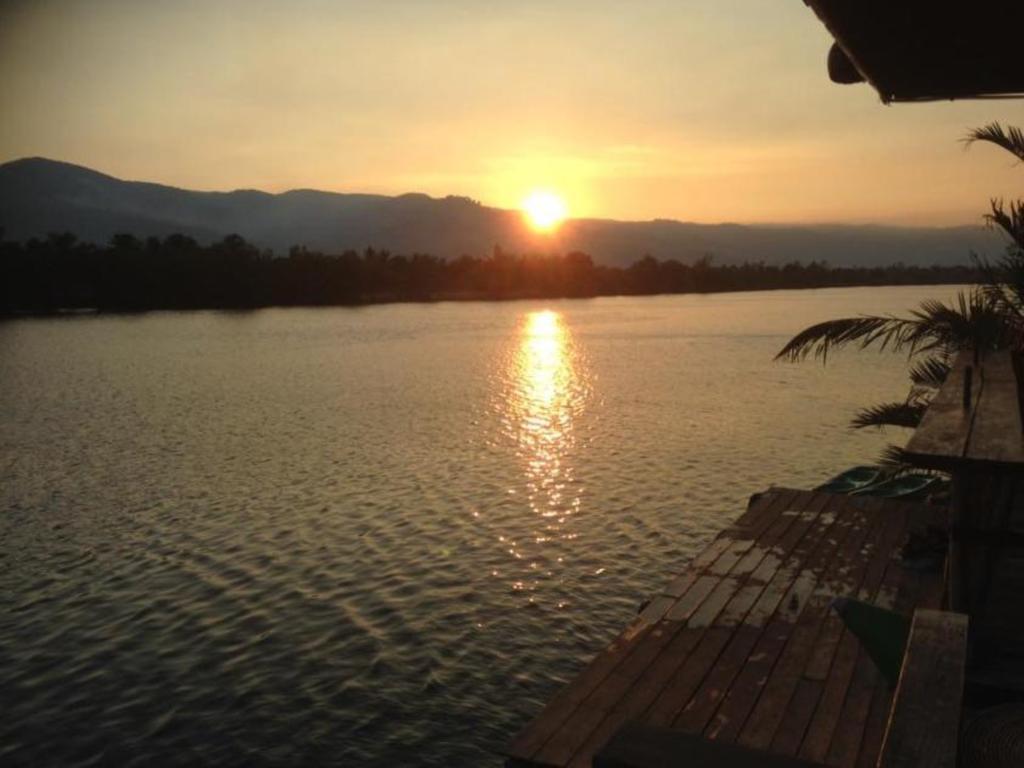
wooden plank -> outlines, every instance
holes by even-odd
[[[855,768],[863,740],[875,691],[885,686],[874,663],[863,648],[859,648],[854,675],[848,689],[839,719],[842,726],[835,729],[828,747],[826,764],[840,768]]]
[[[698,558],[693,561],[684,571],[670,581],[660,594],[678,599],[690,589],[694,582],[709,564],[729,547],[732,542],[729,538],[720,536],[711,542]],[[706,563],[701,560],[706,556],[710,556]]]
[[[845,628],[840,643],[823,685],[821,698],[800,748],[800,755],[810,760],[823,761],[826,757],[834,734],[839,724],[844,702],[853,679],[855,667],[860,649],[860,641]],[[909,522],[906,514],[901,514],[900,505],[891,503],[878,505],[878,512],[886,522],[880,535],[870,548],[862,549],[861,556],[869,558],[859,588],[855,587],[852,594],[865,601],[873,600],[881,584],[886,567],[894,556],[894,551]]]
[[[978,401],[982,387],[980,377],[976,371],[972,379],[972,407],[968,409],[963,408],[964,382],[965,369],[969,366],[973,367],[973,351],[963,351],[958,355],[946,380],[928,407],[919,425],[908,442],[905,450],[913,464],[941,469],[956,465],[964,456],[971,427],[973,410]]]
[[[865,721],[859,753],[856,762],[856,768],[876,768],[877,761],[884,737],[887,720],[892,698],[891,693],[885,686],[878,686],[874,690],[870,707]]]
[[[736,539],[732,543],[726,550],[707,570],[708,574],[723,576],[731,571],[736,564],[740,562],[743,558],[754,545],[754,539]]]
[[[644,714],[643,720],[655,725],[681,727],[672,722],[677,713],[683,708],[715,666],[727,644],[736,632],[735,628],[715,627],[703,634],[700,642],[684,663],[672,676],[660,694]]]
[[[710,595],[721,582],[721,577],[709,575],[703,575],[698,577],[688,591],[671,605],[666,615],[666,619],[672,621],[684,621],[690,617],[701,603]]]
[[[821,682],[800,677],[790,699],[786,706],[785,716],[779,724],[770,744],[766,749],[776,753],[797,754],[808,724],[812,718],[821,696]],[[740,743],[747,744],[741,738]]]
[[[658,595],[651,600],[643,609],[639,615],[641,620],[650,624],[654,624],[661,619],[675,602],[674,598],[664,595]]]
[[[886,510],[878,509],[883,526],[876,532],[877,540],[869,535],[860,550],[853,556],[853,560],[842,567],[840,578],[823,584],[821,593],[824,598],[847,596],[865,600],[873,600],[886,565],[891,560],[896,542],[906,529],[906,518],[896,513],[886,514]],[[804,673],[805,677],[824,681],[830,675],[834,654],[845,626],[840,617],[832,612],[828,612]]]
[[[594,768],[664,768],[685,763],[688,768],[775,768],[818,768],[812,764],[787,757],[762,754],[731,745],[708,742],[695,736],[674,730],[633,723],[620,729],[610,743],[595,756],[593,763]]]
[[[915,612],[878,768],[955,768],[964,678],[968,622],[966,615],[922,609]]]
[[[629,719],[638,716],[677,669],[690,655],[705,637],[708,625],[715,621],[716,614],[731,605],[734,613],[736,601],[732,597],[739,585],[730,575],[730,579],[721,579],[699,604],[692,600],[681,600],[679,604],[687,606],[687,613],[678,613],[681,622],[687,621],[671,642],[641,674],[628,692],[620,695],[611,709],[586,739],[574,755],[572,764],[584,764],[612,734],[614,730]],[[758,544],[759,551],[766,552],[777,543],[781,544],[786,536],[793,537],[802,527],[798,515],[784,514],[787,509],[777,509],[775,522],[771,524]],[[797,494],[786,506],[791,507],[798,506],[809,494]],[[700,659],[706,659],[709,652],[717,653],[717,648],[706,644]],[[558,759],[561,755],[546,753],[545,757]],[[738,600],[743,601],[749,593],[743,593]],[[717,639],[729,633],[715,633]],[[707,660],[707,665],[715,662],[713,656]]]
[[[732,538],[759,538],[765,529],[766,522],[775,518],[775,503],[780,495],[790,496],[794,490],[774,486],[765,491],[752,496],[745,513],[721,533],[726,536]]]
[[[838,542],[835,529],[841,527],[834,514],[827,511],[827,504],[832,498],[822,493],[817,505],[821,510],[815,531],[802,539],[788,562],[788,590],[759,603],[766,609],[762,616],[750,615],[734,635],[729,646],[723,653],[698,690],[677,717],[673,725],[684,730],[701,731],[707,728],[706,737],[719,738],[730,721],[729,711],[716,712],[738,676],[755,655],[760,661],[766,658],[764,639],[767,633],[768,643],[776,642],[787,633],[787,625],[795,623],[816,580],[827,567],[830,556]],[[757,688],[758,680],[751,680],[753,690]],[[755,646],[760,640],[761,646],[755,652]],[[713,715],[716,721],[709,727]],[[774,616],[775,621],[767,621]]]
[[[838,724],[842,705],[847,693],[860,649],[859,640],[848,631],[844,631],[834,654],[832,667],[827,678],[823,681],[805,678],[818,686],[819,694],[813,715],[807,725],[797,753],[802,757],[819,762],[825,758],[835,730]]]
[[[965,455],[969,460],[1005,464],[1024,464],[1024,429],[1022,425],[1017,380],[1010,351],[986,353],[982,369],[983,385],[972,427],[967,443]]]
[[[687,618],[713,593],[722,578],[704,573],[668,612],[664,620],[645,632],[643,638],[616,659],[601,665],[608,668],[599,672],[584,671],[590,674],[585,682],[569,684],[575,690],[564,698],[556,711],[550,705],[539,717],[544,720],[545,738],[532,737],[517,739],[512,746],[512,756],[526,756],[537,762],[558,765],[566,764],[608,712],[652,663],[682,628],[681,622]],[[770,524],[765,537],[781,536],[793,522],[780,514],[803,494],[796,491],[780,491],[764,501],[768,509],[781,524]],[[736,564],[731,547],[727,547],[707,568],[714,568],[719,558],[726,558]]]
[[[740,741],[760,732],[757,747],[839,766],[869,765],[871,755],[878,755],[889,695],[872,663],[851,635],[832,622],[827,602],[833,595],[848,594],[896,606],[936,597],[937,578],[905,570],[893,557],[916,505],[773,489],[750,506],[742,529],[735,526],[722,534],[650,603],[640,617],[545,708],[540,726],[526,728],[511,753],[510,764],[585,767],[619,729],[635,720],[700,733],[716,742]]]
[[[722,699],[745,664],[762,633],[764,628],[745,625],[739,627],[733,632],[728,645],[705,676],[698,690],[694,693],[673,722],[673,727],[692,733],[701,733],[710,721]]]
[[[942,599],[943,589],[942,570],[932,573],[906,569],[898,562],[891,562],[882,588],[896,589],[892,607],[899,612],[911,614],[916,607],[938,608]],[[855,762],[856,768],[875,768],[881,749],[892,700],[892,693],[888,686],[880,683],[875,689],[865,723],[859,753]],[[910,522],[912,528],[933,523],[934,510],[915,506],[911,513]]]
[[[651,624],[638,617],[613,642],[599,652],[580,674],[551,698],[543,710],[518,733],[508,747],[508,756],[528,761],[533,759],[538,751],[563,725],[583,701],[636,649],[650,644],[659,647],[674,635],[659,624]],[[776,489],[765,495],[752,506],[762,516],[778,515],[798,496],[799,492],[786,489]],[[728,547],[730,539],[723,535],[721,548],[712,547],[718,552],[713,556],[698,555],[692,563],[700,570],[707,569]],[[691,588],[699,577],[695,574]]]
[[[857,644],[827,605],[833,596],[856,593],[872,562],[865,556],[865,545],[875,540],[893,527],[905,523],[899,517],[880,513],[881,502],[873,499],[865,511],[870,516],[871,525],[862,541],[851,549],[846,547],[836,559],[836,567],[816,592],[815,606],[821,613],[817,634],[805,659],[797,688],[798,695],[777,721],[777,728],[771,739],[771,749],[796,754],[809,738],[812,750],[820,751],[827,747],[838,708],[843,698],[856,655]],[[890,553],[879,547],[877,556],[887,558]],[[791,665],[786,672],[791,675]]]
[[[800,686],[800,701],[810,701],[810,691],[818,687],[813,685],[799,685],[809,659],[816,651],[823,624],[829,620],[828,602],[844,584],[858,577],[851,569],[866,542],[870,540],[883,521],[881,516],[871,513],[861,504],[862,525],[851,532],[836,556],[830,558],[828,568],[811,598],[798,626],[790,638],[783,639],[785,649],[780,649],[777,644],[764,649],[766,657],[761,664],[771,664],[781,651],[777,666],[761,673],[764,691],[738,737],[741,742],[767,750],[772,743],[787,743],[795,753],[811,715],[799,707],[786,710],[786,703]],[[778,728],[783,728],[783,735],[777,735]]]
[[[855,676],[840,718],[844,726],[836,729],[827,761],[829,765],[853,768],[875,765],[880,750],[892,696],[888,686],[862,646],[859,654]],[[888,565],[880,587],[874,601],[877,605],[909,615],[925,594],[925,582],[934,582],[941,592],[941,578],[938,573],[930,574],[904,568],[900,560],[893,558]],[[921,518],[915,514],[922,508],[913,506],[908,514],[908,528],[912,528]]]
[[[687,616],[688,622],[641,675],[627,692],[622,694],[573,755],[571,766],[587,766],[591,758],[623,724],[639,716],[674,679],[680,685],[692,685],[695,678],[698,683],[709,666],[713,665],[723,645],[731,636],[735,627],[745,616],[764,587],[756,584],[742,584],[733,571],[715,586],[697,609]],[[776,523],[769,527],[755,549],[765,557],[772,551],[780,551],[794,546],[817,519],[817,515],[802,514],[816,501],[811,493],[800,493],[788,504],[797,514],[778,513]],[[558,760],[562,755],[545,751],[543,758]],[[659,722],[647,712],[643,720],[654,723]],[[738,561],[733,569],[747,568]]]
[[[823,620],[828,617],[828,605],[832,595],[830,585],[837,583],[841,572],[848,571],[853,558],[874,529],[883,522],[879,516],[870,514],[852,499],[839,503],[843,535],[830,542],[832,546],[826,553],[829,559],[822,581],[823,586],[816,589],[790,637],[774,639],[757,648],[736,687],[736,695],[731,695],[723,705],[723,718],[728,722],[718,729],[718,738],[734,739],[753,748],[768,749],[787,710],[787,704],[793,695],[809,657],[813,653]],[[780,649],[779,639],[786,644]]]
[[[771,547],[766,547],[766,562],[770,556],[775,564],[775,572],[743,620],[743,624],[761,631],[798,574],[802,559],[787,563],[788,552],[799,551],[798,545],[803,540],[804,532],[811,528],[811,518],[802,515],[797,517],[799,525],[793,527],[781,541],[777,553],[771,554]],[[708,670],[694,664],[681,668],[668,679],[659,695],[652,703],[644,715],[644,720],[656,724],[668,725],[685,706]],[[814,518],[822,524],[812,528],[820,536],[833,524],[830,518],[822,519],[820,513]],[[823,495],[808,498],[808,504],[815,504],[819,509],[827,499]],[[754,581],[753,572],[749,580]]]
[[[779,506],[782,502],[791,499],[796,492],[788,489],[773,488],[762,493],[750,504],[746,513],[729,528],[723,531],[702,551],[691,561],[683,571],[671,580],[661,593],[668,596],[679,598],[690,588],[697,577],[716,561],[721,554],[731,547],[737,539],[752,539],[760,535],[777,517]]]

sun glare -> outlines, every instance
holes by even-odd
[[[541,232],[549,232],[557,228],[566,217],[568,212],[567,205],[562,197],[552,192],[544,190],[538,190],[529,194],[522,203],[522,209],[530,226],[534,229]]]

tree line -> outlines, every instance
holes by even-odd
[[[283,258],[258,248],[235,234],[207,246],[181,234],[143,239],[122,233],[103,246],[80,241],[69,232],[23,242],[6,241],[0,232],[0,313],[43,313],[66,309],[97,309],[101,311],[342,305],[398,301],[586,297],[610,295],[640,295],[852,286],[973,283],[979,278],[975,266],[922,267],[897,264],[884,267],[830,267],[826,262],[766,264],[715,265],[710,255],[687,264],[676,259],[659,260],[646,255],[628,267],[596,265],[588,254],[577,252],[560,255],[515,255],[496,247],[490,256],[447,259],[420,253],[405,255],[372,249],[331,254],[296,246]]]

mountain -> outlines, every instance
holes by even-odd
[[[143,236],[183,233],[204,243],[236,232],[259,246],[284,254],[292,244],[330,252],[371,246],[402,253],[422,252],[448,257],[489,254],[496,245],[510,252],[585,251],[598,263],[628,265],[644,255],[690,261],[710,253],[718,264],[763,261],[767,263],[824,260],[835,266],[882,265],[898,262],[921,265],[966,263],[971,251],[994,254],[1002,247],[998,236],[983,227],[926,228],[840,225],[779,226],[724,224],[709,225],[666,220],[627,222],[599,219],[567,220],[555,236],[536,235],[523,226],[519,212],[487,207],[463,197],[432,198],[421,194],[395,196],[344,194],[303,189],[274,194],[253,190],[222,192],[191,191],[152,183],[124,181],[81,166],[39,158],[28,158],[0,164],[0,225],[8,239],[21,240],[69,230],[86,241],[105,242],[118,232]]]

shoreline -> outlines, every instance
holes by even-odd
[[[600,298],[630,298],[707,295],[838,289],[945,286],[971,285],[961,280],[950,279],[924,282],[889,282],[827,283],[819,285],[767,286],[761,288],[746,286],[740,288],[694,291],[614,292],[584,294],[529,292],[520,292],[498,295],[484,291],[440,292],[425,297],[405,296],[393,294],[376,294],[353,302],[266,303],[247,305],[173,305],[138,307],[69,306],[40,309],[0,309],[0,321],[27,318],[42,318],[144,314],[152,312],[188,312],[207,311],[230,312],[250,312],[271,309],[361,308],[375,306],[402,304],[481,303],[505,303],[518,301],[567,300],[586,300]]]

